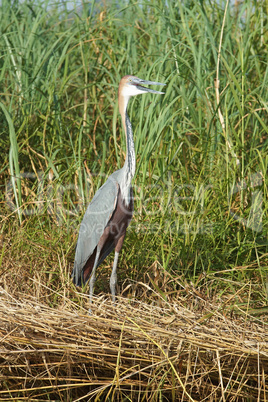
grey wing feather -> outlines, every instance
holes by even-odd
[[[88,207],[83,218],[80,228],[76,249],[74,265],[72,276],[77,278],[81,276],[83,268],[88,259],[94,251],[102,235],[104,230],[108,223],[115,209],[117,201],[119,186],[112,174],[104,184],[96,193]]]

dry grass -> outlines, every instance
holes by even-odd
[[[115,307],[105,295],[94,299],[93,315],[89,316],[86,309],[62,295],[61,307],[53,308],[24,293],[10,294],[3,287],[1,291],[0,316],[1,323],[0,370],[1,385],[0,392],[0,400],[60,400],[64,401],[83,400],[135,400],[226,401],[266,401],[268,397],[268,344],[267,327],[265,323],[248,315],[224,314],[220,305],[202,299],[193,294],[188,299],[188,308],[185,307],[185,299],[179,298],[168,303],[159,296],[147,304],[137,300],[120,297]],[[78,295],[81,306],[86,304],[83,295]]]

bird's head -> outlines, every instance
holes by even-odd
[[[129,98],[129,97],[134,96],[140,94],[148,93],[164,94],[164,92],[157,91],[149,88],[144,87],[143,85],[159,85],[163,86],[166,84],[141,79],[135,76],[129,75],[125,75],[121,80],[119,86],[119,95]]]
[[[130,75],[126,75],[121,79],[118,92],[120,109],[122,109],[121,108],[125,110],[128,102],[131,96],[135,96],[135,95],[147,93],[164,94],[164,92],[157,91],[149,88],[144,87],[143,85],[159,85],[163,86],[166,84],[141,79],[135,76]]]

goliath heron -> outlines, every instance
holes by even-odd
[[[156,91],[142,86],[142,84],[147,85],[166,85],[161,83],[143,80],[131,75],[127,75],[121,79],[118,92],[119,110],[121,115],[126,136],[127,151],[124,166],[110,175],[105,183],[99,188],[88,207],[83,218],[80,228],[76,249],[74,265],[72,275],[74,284],[80,286],[90,278],[90,305],[91,302],[95,280],[96,269],[111,252],[115,248],[115,256],[110,281],[110,286],[113,302],[115,302],[115,289],[117,281],[117,276],[116,272],[119,254],[122,247],[127,228],[132,218],[133,212],[133,191],[131,183],[135,173],[135,166],[136,162],[132,128],[130,120],[127,113],[127,107],[130,97],[140,94],[148,93],[163,94],[163,92]]]

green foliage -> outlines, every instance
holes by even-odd
[[[33,231],[37,215],[44,231],[51,230],[51,222],[56,222],[65,233],[77,228],[82,212],[96,190],[110,173],[122,166],[125,158],[125,140],[118,117],[117,90],[120,78],[127,74],[166,83],[165,96],[148,95],[135,98],[128,108],[134,131],[137,160],[137,168],[135,181],[136,213],[125,241],[120,265],[128,268],[120,273],[124,280],[126,274],[137,280],[157,259],[165,269],[195,280],[200,274],[224,276],[241,281],[255,280],[261,285],[262,295],[267,302],[267,184],[267,79],[267,55],[265,47],[267,15],[263,0],[257,4],[248,0],[236,6],[229,5],[223,26],[225,4],[190,1],[177,2],[156,0],[148,2],[114,1],[104,5],[99,2],[84,3],[71,12],[64,3],[60,7],[49,2],[13,2],[3,0],[0,12],[1,17],[0,78],[1,91],[0,140],[0,179],[3,215],[16,217],[25,222],[27,231]],[[256,262],[255,269],[236,270],[236,266],[246,266]],[[219,100],[216,83],[218,54],[219,58]],[[69,251],[71,238],[61,245]],[[8,233],[6,220],[1,231]],[[219,53],[221,31],[223,38]]]

